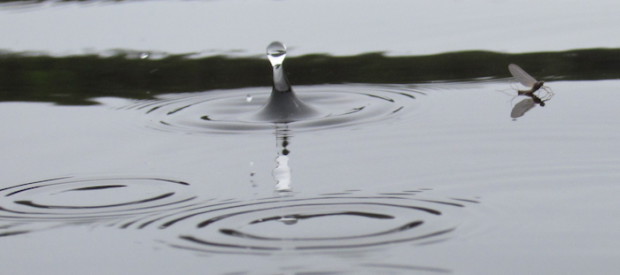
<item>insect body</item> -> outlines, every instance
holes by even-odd
[[[530,75],[520,67],[515,64],[509,64],[508,68],[513,77],[519,81],[523,85],[529,88],[528,90],[518,90],[518,95],[523,95],[531,97],[535,103],[538,103],[542,106],[544,106],[544,102],[549,100],[554,95],[550,88],[544,86],[544,81],[539,81]],[[546,93],[542,97],[535,94],[539,89],[543,89]]]

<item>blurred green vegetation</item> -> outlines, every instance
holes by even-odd
[[[235,57],[217,56],[201,58],[191,58],[186,55],[172,55],[155,59],[141,59],[133,52],[119,52],[109,57],[94,55],[57,57],[17,53],[0,53],[0,101],[39,101],[60,104],[91,104],[90,98],[108,96],[141,99],[150,98],[158,94],[263,86],[271,86],[271,69],[266,57]],[[546,52],[514,54],[480,51],[468,51],[420,56],[387,56],[381,53],[374,53],[341,57],[326,55],[289,56],[285,63],[292,85],[334,84],[341,83],[419,83],[441,81],[468,81],[484,78],[492,79],[510,77],[507,68],[508,63],[516,63],[540,80],[588,80],[620,78],[620,49],[586,49],[560,52]]]

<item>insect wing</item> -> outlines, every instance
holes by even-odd
[[[518,103],[514,106],[511,112],[511,118],[517,118],[523,116],[526,112],[530,110],[536,105],[533,99],[529,98],[526,98]]]
[[[509,63],[508,68],[510,72],[519,82],[525,86],[530,87],[532,87],[537,81],[536,79],[531,76],[516,64],[510,64]]]

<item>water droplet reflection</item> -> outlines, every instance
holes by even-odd
[[[276,165],[272,173],[274,178],[276,181],[276,185],[275,190],[279,193],[292,191],[291,182],[291,170],[289,166],[289,154],[290,152],[288,148],[289,143],[290,135],[288,128],[286,124],[276,124],[276,136],[277,156],[275,161]]]

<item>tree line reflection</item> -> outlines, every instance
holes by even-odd
[[[37,101],[68,105],[75,104],[92,104],[90,98],[109,96],[138,99],[148,99],[160,94],[264,86],[271,86],[271,71],[262,57],[240,57],[218,56],[194,58],[190,55],[166,55],[156,58],[129,51],[119,51],[110,56],[89,55],[56,57],[23,53],[0,53],[0,101]],[[547,52],[515,54],[481,51],[468,51],[419,56],[388,56],[382,53],[373,53],[351,56],[309,55],[287,58],[289,79],[297,85],[337,84],[342,83],[424,83],[440,81],[473,81],[481,79],[499,79],[511,76],[506,70],[506,64],[515,63],[528,68],[528,71],[542,80],[586,80],[617,79],[620,75],[620,49],[584,49],[560,52]]]

